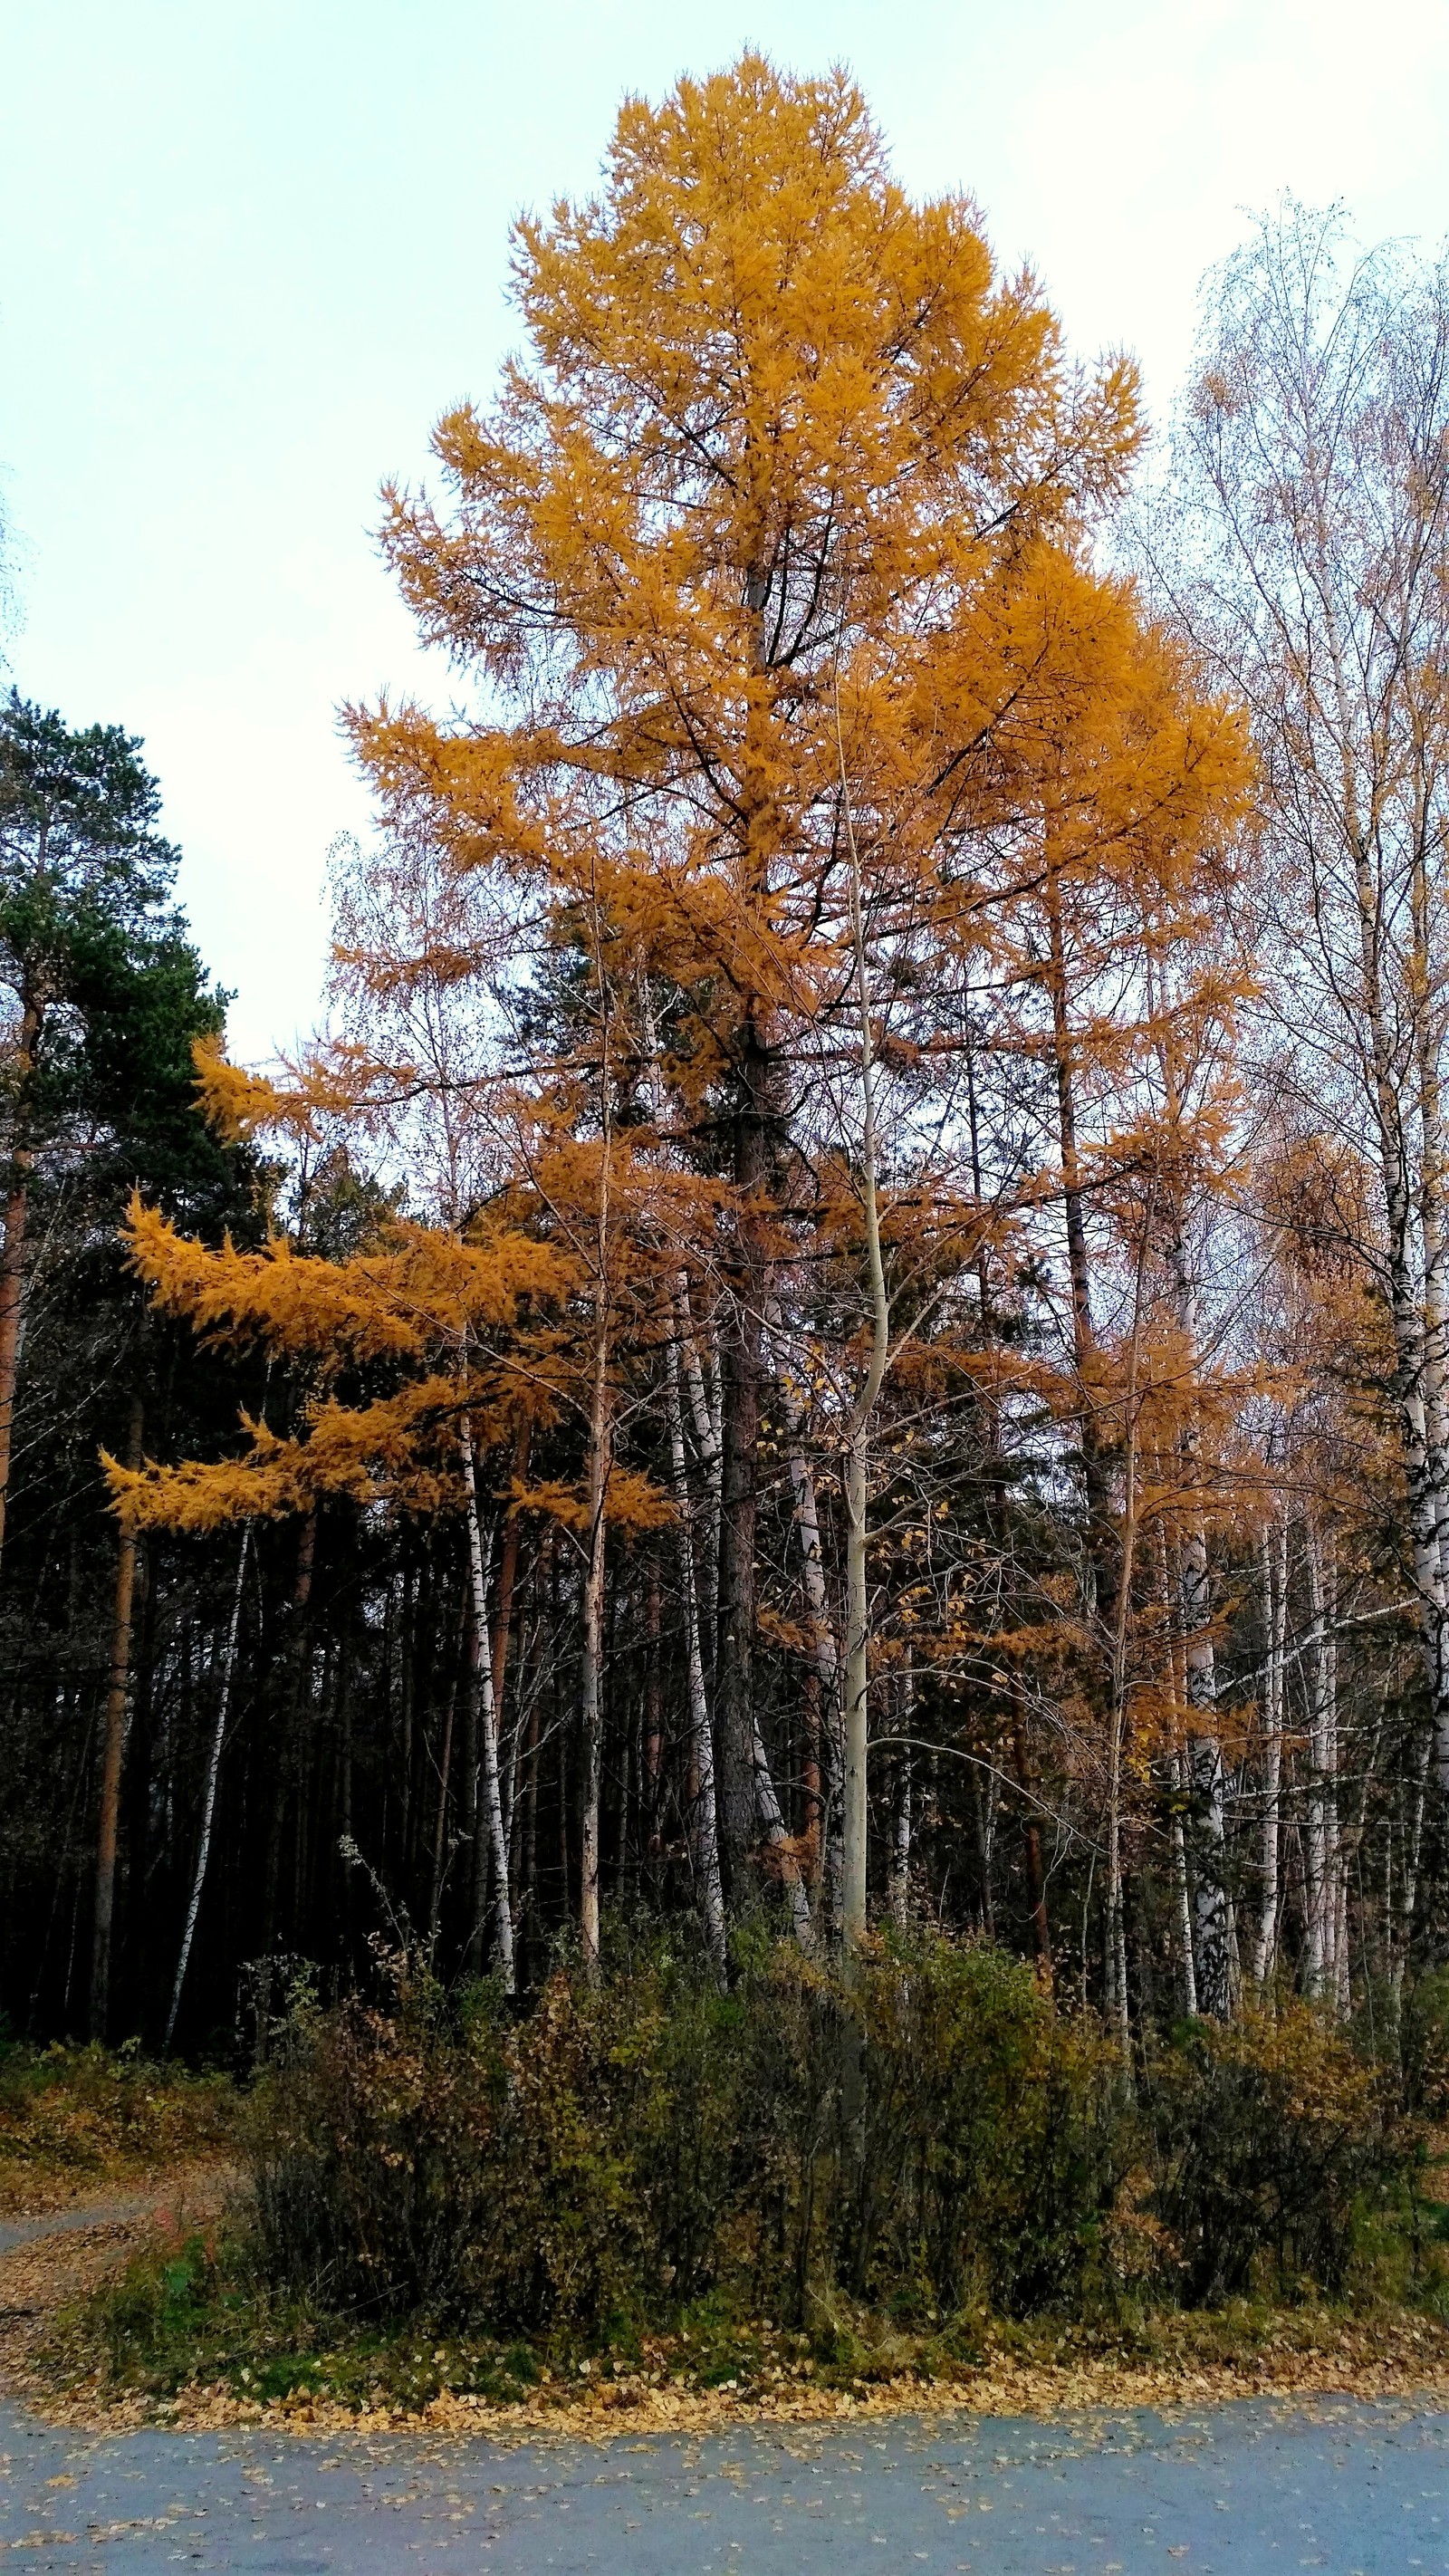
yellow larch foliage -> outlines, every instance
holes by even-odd
[[[912,676],[946,638],[957,638],[957,664],[924,685],[962,695],[965,658],[985,656],[974,695],[1000,712],[1012,699],[1000,639],[971,615],[979,595],[1074,542],[1081,514],[1116,489],[1139,439],[1131,368],[1081,380],[1063,363],[1057,326],[1032,277],[998,278],[969,199],[913,205],[893,179],[860,94],[845,77],[793,81],[751,53],[726,74],[622,110],[601,195],[517,227],[514,282],[533,355],[512,365],[492,413],[463,408],[441,423],[434,443],[455,507],[391,492],[385,542],[424,635],[478,666],[517,709],[516,721],[445,729],[407,705],[354,713],[354,737],[391,823],[427,829],[462,866],[484,863],[600,890],[619,932],[692,1000],[685,1056],[702,1084],[795,1019],[811,1020],[838,985],[845,903],[838,807],[841,711],[863,799],[923,802],[953,746],[924,732]]]
[[[311,1362],[312,1389],[299,1434],[283,1438],[261,1423],[244,1423],[251,1445],[241,1458],[127,1470],[109,1458],[106,1471],[117,1506],[138,1523],[202,1530],[245,1515],[275,1517],[306,1509],[323,1494],[365,1501],[385,1495],[419,1509],[454,1501],[459,1419],[465,1412],[486,1444],[520,1413],[547,1414],[557,1380],[546,1323],[523,1327],[524,1310],[538,1317],[565,1296],[576,1274],[567,1254],[513,1226],[480,1230],[477,1241],[416,1223],[394,1222],[377,1248],[339,1262],[301,1254],[282,1237],[257,1252],[202,1247],[136,1200],[127,1219],[131,1257],[161,1310],[182,1317],[200,1333],[229,1344],[254,1344],[286,1360]],[[332,1389],[340,1373],[378,1363],[405,1381],[387,1395],[344,1402]]]

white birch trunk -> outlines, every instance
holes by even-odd
[[[581,1857],[580,1930],[585,1972],[592,1983],[600,1978],[601,1815],[600,1810],[603,1708],[603,1639],[606,1542],[605,1505],[609,1467],[609,1437],[605,1287],[602,1278],[597,1285],[594,1368],[589,1423],[587,1482],[588,1508],[588,1545],[583,1578],[583,1637],[581,1704],[584,1769]]]
[[[1305,1558],[1312,1625],[1308,1661],[1309,1705],[1309,1773],[1305,1847],[1306,1911],[1304,1969],[1305,1990],[1312,1998],[1337,2004],[1339,1988],[1339,1858],[1337,1802],[1337,1732],[1334,1574],[1331,1547],[1310,1518],[1305,1527]]]
[[[1259,1867],[1259,1906],[1253,1957],[1253,1981],[1260,1995],[1271,1982],[1276,1958],[1280,1870],[1280,1827],[1288,1557],[1287,1522],[1280,1517],[1271,1527],[1265,1524],[1260,1535],[1260,1570],[1267,1651],[1261,1726],[1261,1800]]]
[[[707,1946],[717,1974],[723,1982],[727,1961],[725,1917],[719,1849],[712,1729],[706,1696],[685,1447],[680,1403],[678,1350],[672,1341],[666,1352],[666,1404],[669,1426],[672,1474],[678,1518],[691,1746],[690,1772],[697,1785],[689,1825]]]
[[[178,2016],[184,1980],[192,1946],[208,1864],[220,1762],[224,1745],[235,1667],[247,1554],[251,1534],[249,1522],[243,1526],[215,1720],[206,1773],[197,1861],[185,1921],[163,2045],[163,2055],[169,2055]]]
[[[843,1844],[842,1933],[848,1951],[863,1942],[867,1916],[869,1675],[868,1534],[869,1464],[875,1415],[889,1360],[890,1315],[880,1236],[874,1062],[864,932],[862,873],[849,797],[837,686],[835,713],[842,794],[849,852],[851,915],[856,974],[862,1116],[862,1203],[871,1340],[870,1359],[849,1419],[843,1477],[846,1524],[845,1610],[846,1658],[843,1728],[842,1834]]]
[[[1238,1966],[1236,1931],[1226,1880],[1225,1772],[1217,1723],[1215,1656],[1212,1634],[1212,1607],[1205,1522],[1200,1514],[1190,1518],[1182,1539],[1180,1580],[1194,1834],[1196,1949],[1200,2009],[1217,2018],[1230,2016],[1237,2000]],[[1196,1376],[1200,1347],[1196,1290],[1179,1212],[1175,1217],[1168,1253],[1178,1323],[1187,1348],[1189,1366]],[[1198,1429],[1190,1412],[1182,1443],[1184,1472],[1190,1483],[1197,1479]]]
[[[677,1313],[692,1427],[704,1471],[708,1506],[705,1545],[695,1569],[704,1632],[712,1635],[718,1612],[719,1527],[722,1495],[723,1436],[718,1383],[707,1385],[690,1309],[687,1273],[680,1271],[677,1283]]]
[[[1183,1755],[1175,1749],[1170,1763],[1173,1794],[1171,1841],[1173,1886],[1181,1960],[1184,2012],[1188,2018],[1195,2018],[1199,2010],[1194,1943],[1194,1927],[1183,1816],[1187,1788]]]
[[[497,1721],[493,1687],[491,1642],[486,1612],[488,1570],[480,1526],[475,1456],[471,1425],[465,1414],[460,1427],[460,1446],[466,1506],[466,1520],[473,1616],[474,1689],[476,1693],[484,1810],[492,1881],[494,1952],[506,1994],[515,1992],[515,1967],[508,1841],[503,1811]],[[487,1556],[491,1559],[492,1535],[490,1530]]]
[[[781,1370],[782,1401],[792,1438],[788,1461],[801,1559],[801,1581],[818,1691],[821,1786],[820,1809],[817,1821],[825,1920],[833,1939],[840,1931],[842,1892],[841,1784],[843,1764],[839,1649],[828,1603],[814,1474],[799,1442],[800,1412],[789,1393],[787,1375]]]

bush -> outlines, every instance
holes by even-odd
[[[876,1945],[847,1978],[789,1944],[745,1943],[723,1996],[704,1962],[667,1941],[620,1943],[598,1987],[561,1968],[529,2011],[484,1986],[452,1999],[403,1956],[384,1961],[380,1998],[323,2011],[300,1989],[241,2125],[254,2193],[219,2245],[176,2228],[94,2295],[55,2362],[158,2392],[226,2382],[240,2395],[422,2405],[443,2386],[509,2402],[562,2359],[588,2379],[591,2354],[609,2347],[612,2389],[670,2378],[767,2391],[797,2373],[839,2384],[973,2367],[993,2348],[1158,2347],[1166,2308],[1229,2303],[1221,2316],[1173,2325],[1168,2338],[1261,2335],[1264,2293],[1308,2298],[1352,2286],[1371,2308],[1443,2281],[1436,2247],[1422,2260],[1420,2203],[1398,2186],[1422,2151],[1423,2117],[1391,2112],[1383,2073],[1305,2005],[1188,2027],[1139,2068],[1135,2093],[1096,2018],[1056,2008],[1026,1968],[987,1944],[931,1936]]]
[[[1364,2209],[1406,2161],[1407,2139],[1384,2117],[1375,2074],[1305,2005],[1190,2029],[1155,2057],[1135,2103],[1098,2022],[1057,2010],[1027,1968],[988,1945],[933,1937],[874,1949],[850,1978],[784,1944],[747,1950],[724,1996],[699,1960],[661,1942],[620,1958],[597,1989],[560,1969],[526,2017],[485,1987],[458,2008],[405,1961],[393,1961],[387,2002],[298,2015],[283,2060],[258,2090],[249,2129],[262,2272],[284,2293],[378,2318],[419,2312],[491,2333],[585,2337],[639,2330],[706,2300],[827,2330],[837,2295],[912,2318],[1085,2309],[1148,2293],[1199,2304],[1257,2285],[1342,2287]]]
[[[1381,2078],[1328,2023],[1303,2002],[1287,2001],[1274,2014],[1253,2007],[1231,2024],[1196,2023],[1156,2064],[1152,2086],[1159,2174],[1155,2207],[1180,2246],[1186,2300],[1197,2305],[1245,2290],[1269,2268],[1280,2292],[1312,2284],[1335,2294],[1343,2289],[1367,2204],[1381,2195],[1413,2159],[1413,2131],[1388,2117]]]
[[[398,1963],[390,2004],[305,2014],[254,2105],[250,2136],[262,2260],[278,2284],[382,2315],[419,2308],[508,2330],[594,2330],[610,2315],[644,2321],[719,2289],[798,2319],[837,2281],[866,2298],[913,2289],[923,2309],[977,2296],[1024,2309],[1074,2290],[1124,2161],[1113,2062],[1095,2027],[1056,2016],[1027,1971],[989,1948],[935,1941],[868,1961],[851,1984],[790,1948],[760,1948],[724,1997],[700,1962],[659,1947],[634,1958],[596,1990],[558,1972],[527,2020],[478,1992],[461,2025],[436,1987]]]
[[[647,2040],[620,1989],[594,2000],[555,1978],[529,2023],[516,2025],[479,1997],[460,2032],[436,1987],[401,1966],[389,2011],[351,2002],[329,2014],[306,2013],[294,2029],[287,2058],[258,2088],[247,2125],[260,2258],[272,2280],[332,2306],[391,2316],[421,2308],[436,2316],[485,2314],[522,2325],[596,2317],[632,2284],[643,2255],[627,2157],[616,2150],[631,2058]]]
[[[1059,2014],[1028,1967],[990,1946],[939,1941],[874,1961],[862,1982],[867,2119],[847,2237],[837,2247],[861,2290],[879,2289],[917,2269],[936,2306],[957,2306],[973,2292],[1011,2314],[1078,2298],[1096,2266],[1103,2222],[1136,2151],[1135,2131],[1122,2093],[1119,2064],[1095,2020]]]
[[[642,2331],[701,2301],[828,2330],[840,2294],[902,2320],[1088,2309],[1147,2294],[1199,2304],[1255,2287],[1341,2289],[1366,2210],[1410,2159],[1409,2133],[1386,2118],[1375,2072],[1306,2005],[1251,2012],[1229,2027],[1198,2023],[1153,2058],[1136,2100],[1097,2021],[1057,2010],[1026,1967],[986,1944],[928,1937],[874,1949],[849,1977],[785,1944],[748,1949],[723,1996],[700,1960],[662,1942],[620,1957],[596,1989],[560,1968],[526,2016],[485,1987],[455,2005],[405,1960],[391,1961],[385,2003],[298,2012],[283,2056],[257,2090],[249,2122],[257,2259],[274,2288],[336,2310],[387,2319],[417,2312],[488,2333],[583,2338]]]

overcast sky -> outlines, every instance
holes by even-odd
[[[463,394],[485,399],[513,327],[504,294],[508,219],[518,209],[591,184],[620,95],[721,65],[750,41],[802,72],[846,59],[862,82],[913,191],[968,186],[1003,259],[1033,258],[1079,348],[1132,347],[1160,414],[1186,361],[1199,273],[1242,237],[1244,213],[1289,187],[1311,202],[1346,199],[1362,236],[1449,234],[1449,7],[1444,0],[956,0],[756,0],[752,7],[672,0],[257,0],[228,12],[190,0],[9,0],[0,88],[0,492],[13,531],[12,612],[0,643],[19,688],[78,722],[116,720],[144,737],[184,859],[182,892],[208,963],[237,992],[232,1045],[258,1057],[313,1020],[325,953],[324,860],[331,838],[367,818],[337,734],[337,704],[389,684],[447,699],[446,670],[419,657],[371,543],[381,476],[421,472],[432,419]]]

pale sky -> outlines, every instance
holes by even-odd
[[[514,328],[504,295],[510,215],[592,183],[620,95],[721,66],[751,41],[801,72],[847,60],[863,84],[911,190],[969,187],[1007,264],[1031,256],[1080,350],[1132,347],[1160,415],[1185,364],[1198,277],[1281,190],[1349,203],[1362,239],[1409,233],[1436,249],[1449,231],[1449,0],[957,0],[753,0],[631,0],[252,0],[236,10],[178,0],[4,0],[0,15],[0,489],[14,536],[6,677],[77,724],[103,718],[143,735],[184,860],[181,891],[209,966],[237,992],[233,1049],[260,1057],[313,1022],[325,955],[324,862],[329,841],[368,818],[336,731],[338,703],[389,686],[449,700],[447,669],[419,656],[371,542],[381,477],[422,472],[432,420],[462,395],[485,401]]]

